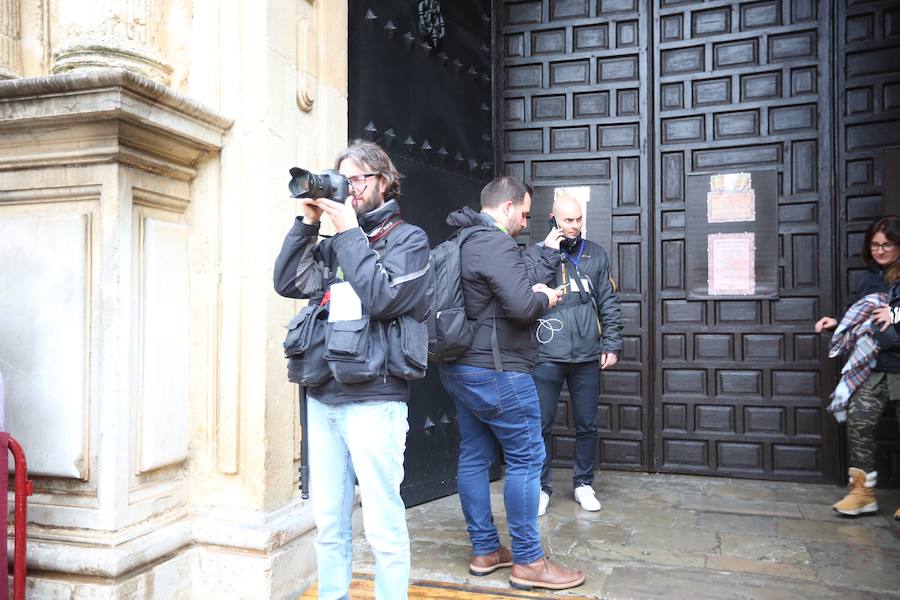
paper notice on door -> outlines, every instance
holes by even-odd
[[[720,233],[708,235],[708,292],[709,296],[730,295],[751,295],[755,293],[755,237],[753,233],[739,233],[731,234]]]
[[[362,319],[361,300],[349,282],[345,281],[330,286],[330,302],[328,320],[330,322],[350,320]]]
[[[730,173],[728,174],[720,174],[710,176],[710,191],[714,192],[719,191],[744,191],[752,189],[751,173]]]
[[[756,221],[755,202],[755,192],[751,190],[738,190],[736,191],[715,191],[707,193],[707,211],[709,223],[746,222]]]

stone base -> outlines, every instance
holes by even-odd
[[[30,600],[78,600],[90,598],[92,600],[118,600],[155,599],[188,600],[195,597],[192,593],[192,573],[196,572],[196,551],[190,550],[151,566],[138,574],[116,580],[101,578],[85,578],[69,575],[56,575],[48,573],[29,573],[26,588],[26,597]]]
[[[27,598],[37,600],[79,600],[87,598],[105,600],[183,600],[221,598],[230,600],[295,599],[316,579],[316,565],[314,547],[315,532],[310,502],[297,499],[283,508],[264,514],[247,511],[227,511],[212,509],[189,518],[192,541],[172,552],[154,559],[154,550],[167,543],[162,537],[184,535],[183,528],[168,527],[148,534],[145,538],[156,538],[143,554],[148,561],[142,564],[131,548],[81,548],[82,565],[60,563],[64,570],[55,570],[51,556],[71,554],[70,544],[60,541],[56,550],[53,542],[45,540],[34,546],[40,556],[29,556],[31,564],[27,582]],[[127,553],[132,568],[110,577],[109,565],[123,566],[122,562],[107,559],[93,568],[87,564],[105,555]],[[358,531],[360,511],[355,510],[354,529]],[[139,539],[128,542],[128,547],[148,542]],[[179,545],[173,537],[172,546]]]

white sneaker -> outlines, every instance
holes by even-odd
[[[539,517],[544,515],[546,513],[550,500],[550,495],[542,490],[539,497],[539,504],[537,516]]]
[[[591,486],[587,485],[582,485],[575,488],[575,500],[580,504],[583,510],[593,512],[601,510],[601,502],[596,498],[595,493]]]

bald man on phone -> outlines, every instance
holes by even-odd
[[[608,255],[600,245],[582,238],[584,219],[581,204],[569,196],[559,195],[554,203],[552,214],[563,237],[560,242],[560,263],[549,285],[561,289],[563,294],[559,302],[543,317],[548,326],[538,331],[539,359],[532,372],[540,399],[542,418],[542,436],[547,450],[541,477],[541,490],[538,515],[545,514],[553,491],[551,484],[551,433],[563,383],[568,386],[576,430],[573,484],[575,499],[585,511],[600,511],[601,505],[592,487],[597,453],[597,416],[600,370],[611,368],[617,363],[622,344],[621,334],[622,326],[620,303],[610,272]]]

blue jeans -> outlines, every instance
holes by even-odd
[[[464,365],[442,363],[440,373],[443,386],[454,399],[457,412],[460,437],[458,476],[458,492],[475,556],[495,552],[500,546],[499,536],[492,516],[489,486],[489,469],[495,454],[495,440],[501,445],[506,465],[504,488],[504,499],[510,536],[513,561],[518,564],[530,564],[543,556],[537,519],[541,467],[544,459],[544,447],[540,432],[540,412],[536,389],[529,373],[498,371]]]
[[[308,396],[308,434],[311,494],[315,522],[318,530],[315,546],[318,568],[319,600],[349,600],[352,567],[352,537],[351,518],[354,502],[354,482],[358,479],[361,493],[364,530],[376,560],[375,587],[377,600],[406,600],[410,568],[409,540],[405,517],[405,507],[400,495],[400,485],[404,476],[403,461],[408,425],[406,403],[394,401],[370,401],[328,405]]]
[[[574,487],[592,484],[597,453],[597,416],[600,372],[598,360],[580,363],[540,362],[534,367],[533,375],[539,396],[542,416],[542,433],[547,455],[541,474],[541,487],[547,493],[552,495],[551,480],[551,458],[550,454],[551,431],[556,415],[559,398],[563,383],[567,382],[576,429],[573,480]]]

